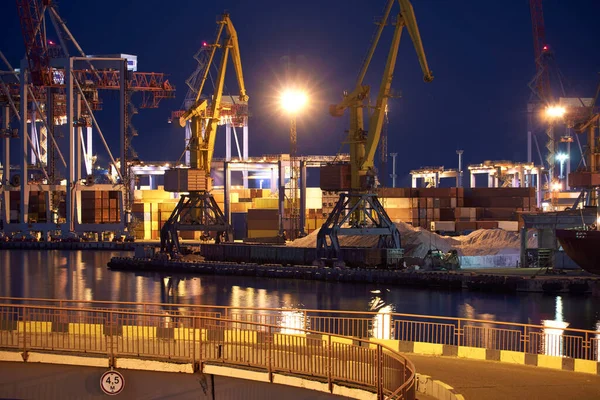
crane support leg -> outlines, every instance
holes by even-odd
[[[378,236],[378,248],[401,249],[400,233],[395,225],[391,220],[375,194],[353,193],[342,193],[336,205],[317,235],[317,257],[326,262],[343,261],[343,250],[340,245],[339,236]],[[358,214],[361,220],[355,219]]]
[[[233,232],[223,213],[216,202],[213,196],[208,192],[192,192],[185,195],[182,194],[179,202],[169,218],[161,228],[161,252],[169,254],[173,256],[178,253],[182,253],[178,237],[178,231],[191,231],[212,232],[216,233],[216,242],[227,241],[233,241]]]

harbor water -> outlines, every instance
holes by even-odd
[[[365,284],[226,276],[198,276],[161,273],[134,273],[108,270],[106,266],[111,257],[131,255],[127,253],[104,251],[72,251],[0,250],[0,296],[57,299],[177,303],[245,307],[259,307],[367,311],[385,308],[401,313],[448,316],[541,325],[543,321],[556,321],[568,323],[570,328],[598,330],[600,322],[600,297],[565,295],[560,296],[537,293],[507,294],[410,288],[370,283]]]

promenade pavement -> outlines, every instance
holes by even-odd
[[[425,356],[405,353],[404,355],[414,363],[418,373],[430,376],[451,386],[467,400],[475,400],[542,399],[546,400],[559,399],[596,400],[600,398],[600,376],[531,366],[510,364],[491,361],[485,361],[448,357]]]

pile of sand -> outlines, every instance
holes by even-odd
[[[417,228],[405,223],[395,223],[401,235],[402,246],[405,251],[405,255],[409,257],[424,257],[430,249],[436,249],[445,252],[455,248],[461,256],[480,256],[502,254],[514,254],[519,252],[520,246],[519,232],[511,232],[500,229],[481,229],[464,236],[442,236],[421,228]],[[374,247],[377,243],[378,237],[342,236],[339,241],[343,247]],[[289,243],[288,246],[299,247],[316,247],[318,229],[307,236]],[[536,238],[529,235],[528,240],[528,247],[533,248],[536,244]]]

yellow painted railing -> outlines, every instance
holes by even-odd
[[[361,339],[390,339],[409,342],[417,342],[519,352],[527,354],[538,354],[594,361],[600,361],[600,331],[565,328],[566,324],[550,320],[546,325],[523,324],[512,322],[398,313],[270,308],[256,308],[150,303],[84,301],[8,298],[0,298],[0,302],[9,303],[17,302],[29,304],[53,304],[62,307],[83,307],[152,313],[161,313],[194,316],[221,317],[241,322],[237,326],[242,327],[244,323],[256,323],[279,326],[287,333],[305,329]]]
[[[131,357],[193,364],[195,370],[202,370],[206,364],[220,364],[257,369],[268,372],[271,382],[274,373],[284,373],[327,382],[331,392],[334,385],[347,385],[377,393],[377,398],[404,399],[415,399],[415,369],[411,362],[390,347],[368,340],[295,327],[291,330],[281,325],[239,320],[231,310],[217,312],[195,307],[181,310],[177,307],[130,303],[83,303],[51,301],[52,305],[42,304],[42,300],[18,299],[31,304],[15,304],[7,299],[0,299],[0,348],[17,350],[26,354],[33,351],[50,351],[107,356],[109,360]]]

